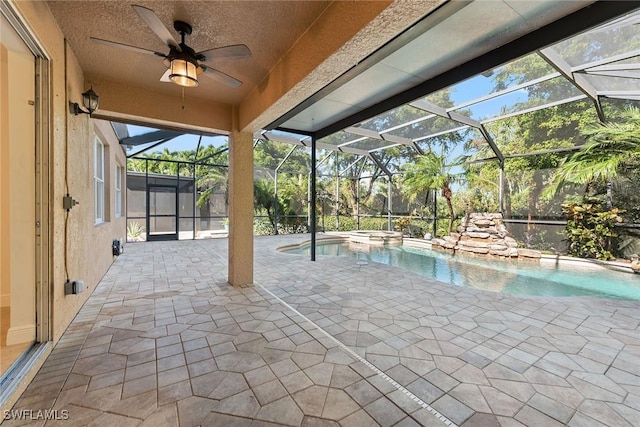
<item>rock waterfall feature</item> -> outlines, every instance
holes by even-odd
[[[472,255],[483,255],[504,258],[534,260],[541,258],[541,253],[535,250],[519,248],[515,239],[511,237],[503,221],[502,213],[470,213],[464,217],[461,225],[453,232],[443,238],[432,239],[432,248],[448,252]]]

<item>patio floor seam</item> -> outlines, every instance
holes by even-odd
[[[445,425],[452,427],[459,427],[455,423],[425,402],[419,398],[373,364],[352,350],[332,335],[280,298],[258,282],[253,282],[276,299],[307,322],[312,325],[326,336],[333,341],[344,351],[357,360],[361,362],[371,369],[379,376],[394,386],[398,390],[428,411]]]

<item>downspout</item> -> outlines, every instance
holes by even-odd
[[[357,225],[357,229],[360,230],[360,178],[359,175],[356,179],[356,205]]]
[[[499,212],[504,215],[504,187],[505,189],[504,182],[505,174],[504,167],[504,163],[500,162],[499,186]]]
[[[388,231],[393,231],[392,220],[392,194],[393,194],[392,190],[393,180],[392,182],[393,175],[389,174],[388,177],[388,198],[387,202],[388,216]]]

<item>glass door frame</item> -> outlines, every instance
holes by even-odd
[[[51,116],[52,100],[50,96],[52,83],[50,58],[35,35],[26,24],[21,14],[11,2],[0,1],[0,13],[31,51],[34,57],[35,77],[35,91],[34,108],[35,130],[33,143],[35,147],[35,238],[35,272],[34,276],[36,320],[34,345],[15,362],[0,378],[3,387],[0,392],[0,406],[5,404],[29,374],[35,362],[51,348],[53,336],[51,317],[52,308],[51,287],[53,267],[52,249],[53,239],[52,215],[51,210],[53,193],[51,172],[52,158],[51,135]]]

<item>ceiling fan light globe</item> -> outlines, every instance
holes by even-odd
[[[197,77],[197,66],[192,62],[182,58],[176,58],[171,61],[170,66],[171,72],[168,78],[173,82],[184,87],[196,87],[199,83]]]

